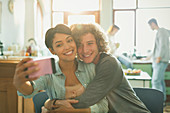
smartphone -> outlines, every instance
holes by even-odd
[[[29,75],[29,78],[37,77],[42,76],[48,74],[52,74],[56,73],[55,60],[54,58],[42,58],[44,59],[32,60],[28,62],[37,62],[38,63],[38,67],[40,68],[38,71],[33,73]],[[28,70],[31,69],[35,68],[35,66],[28,68]]]

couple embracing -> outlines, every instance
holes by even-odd
[[[101,29],[99,25],[91,24],[75,24],[69,27],[63,24],[57,24],[54,28],[50,28],[46,33],[45,39],[45,43],[47,47],[51,53],[58,56],[59,60],[56,64],[56,68],[57,72],[53,74],[34,78],[30,78],[26,76],[39,70],[38,63],[25,63],[32,59],[28,58],[24,59],[18,63],[15,73],[13,82],[18,91],[18,95],[22,96],[26,98],[30,98],[34,96],[38,91],[42,90],[46,90],[49,97],[41,111],[47,113],[112,113],[150,113],[149,111],[141,101],[136,95],[129,83],[125,77],[122,70],[121,65],[117,59],[107,54],[107,44],[104,39],[105,39],[105,33]],[[24,69],[33,66],[37,67],[30,70],[24,71]]]

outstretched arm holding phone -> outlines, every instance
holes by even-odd
[[[37,66],[37,63],[32,62],[30,63],[26,63],[31,60],[33,59],[30,58],[26,58],[24,59],[17,64],[15,73],[13,81],[14,86],[15,86],[18,91],[25,95],[28,95],[32,93],[33,91],[33,87],[30,82],[31,81],[38,79],[40,77],[29,78],[29,76],[28,75],[33,73],[39,70],[39,68],[38,67],[28,70],[27,70],[28,68],[33,66]]]

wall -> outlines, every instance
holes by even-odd
[[[36,4],[39,1],[42,8],[43,14],[43,35],[44,37],[46,32],[51,26],[51,7],[50,9],[51,4],[50,0],[13,0],[14,2],[14,10],[13,14],[10,13],[8,9],[8,4],[9,0],[0,0],[2,3],[2,16],[1,25],[0,40],[4,43],[5,49],[6,51],[7,49],[7,47],[13,43],[19,43],[22,48],[29,38],[36,37],[35,30],[36,23],[34,22],[36,18],[35,14]],[[100,23],[102,27],[106,30],[107,30],[110,25],[111,25],[113,21],[112,12],[112,0],[100,0],[101,4],[102,3],[100,7]],[[41,43],[40,45],[41,47],[45,45]],[[42,48],[45,49],[45,48],[46,47]]]
[[[14,5],[14,12],[13,14],[9,12],[8,7],[8,0],[0,0],[2,3],[2,10],[1,25],[0,40],[4,43],[5,49],[10,45],[13,43],[20,43],[22,46],[24,43],[24,20],[25,12],[24,14],[25,8],[25,4],[23,0],[15,0]],[[17,8],[19,5],[19,9]]]
[[[113,9],[112,11],[113,7],[113,0],[100,0],[100,25],[102,26],[105,31],[109,28],[109,26],[113,24]]]

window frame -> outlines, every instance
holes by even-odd
[[[41,20],[41,27],[42,25],[41,32],[41,39],[43,39],[43,11],[40,3],[38,1],[37,3],[37,14],[40,10]],[[38,21],[37,19],[36,21]],[[39,11],[38,12],[38,10],[39,10]]]
[[[163,9],[170,8],[170,7],[162,7],[164,6],[158,7],[151,7],[153,6],[148,7],[142,6],[144,7],[139,7],[139,0],[136,0],[136,8],[134,9],[113,9],[115,8],[112,9],[113,13],[113,25],[115,22],[115,12],[118,11],[134,11],[134,38],[133,42],[134,40],[134,45],[132,46],[137,47],[138,46],[137,43],[137,39],[140,37],[137,37],[137,13],[139,9],[145,9],[143,10],[148,9],[155,9],[155,10],[159,9]]]
[[[113,24],[115,24],[115,12],[118,11],[134,11],[134,46],[136,46],[136,9],[113,9]]]
[[[67,11],[54,11],[53,8],[53,0],[51,2],[51,12],[52,10],[51,17],[51,26],[53,26],[53,14],[58,12],[62,12],[64,15],[64,24],[67,24],[68,26],[68,17],[72,15],[94,15],[95,17],[95,22],[99,24],[100,24],[100,10],[90,11],[81,11],[77,13],[75,13]],[[100,6],[100,0],[99,2],[99,8]]]
[[[72,15],[94,15],[95,17],[95,22],[99,24],[100,24],[100,11],[82,11],[78,13],[74,13],[65,11],[52,11],[52,15],[51,20],[52,18],[52,24],[50,25],[53,25],[53,14],[58,12],[62,12],[64,15],[64,24],[68,24],[68,17]]]

